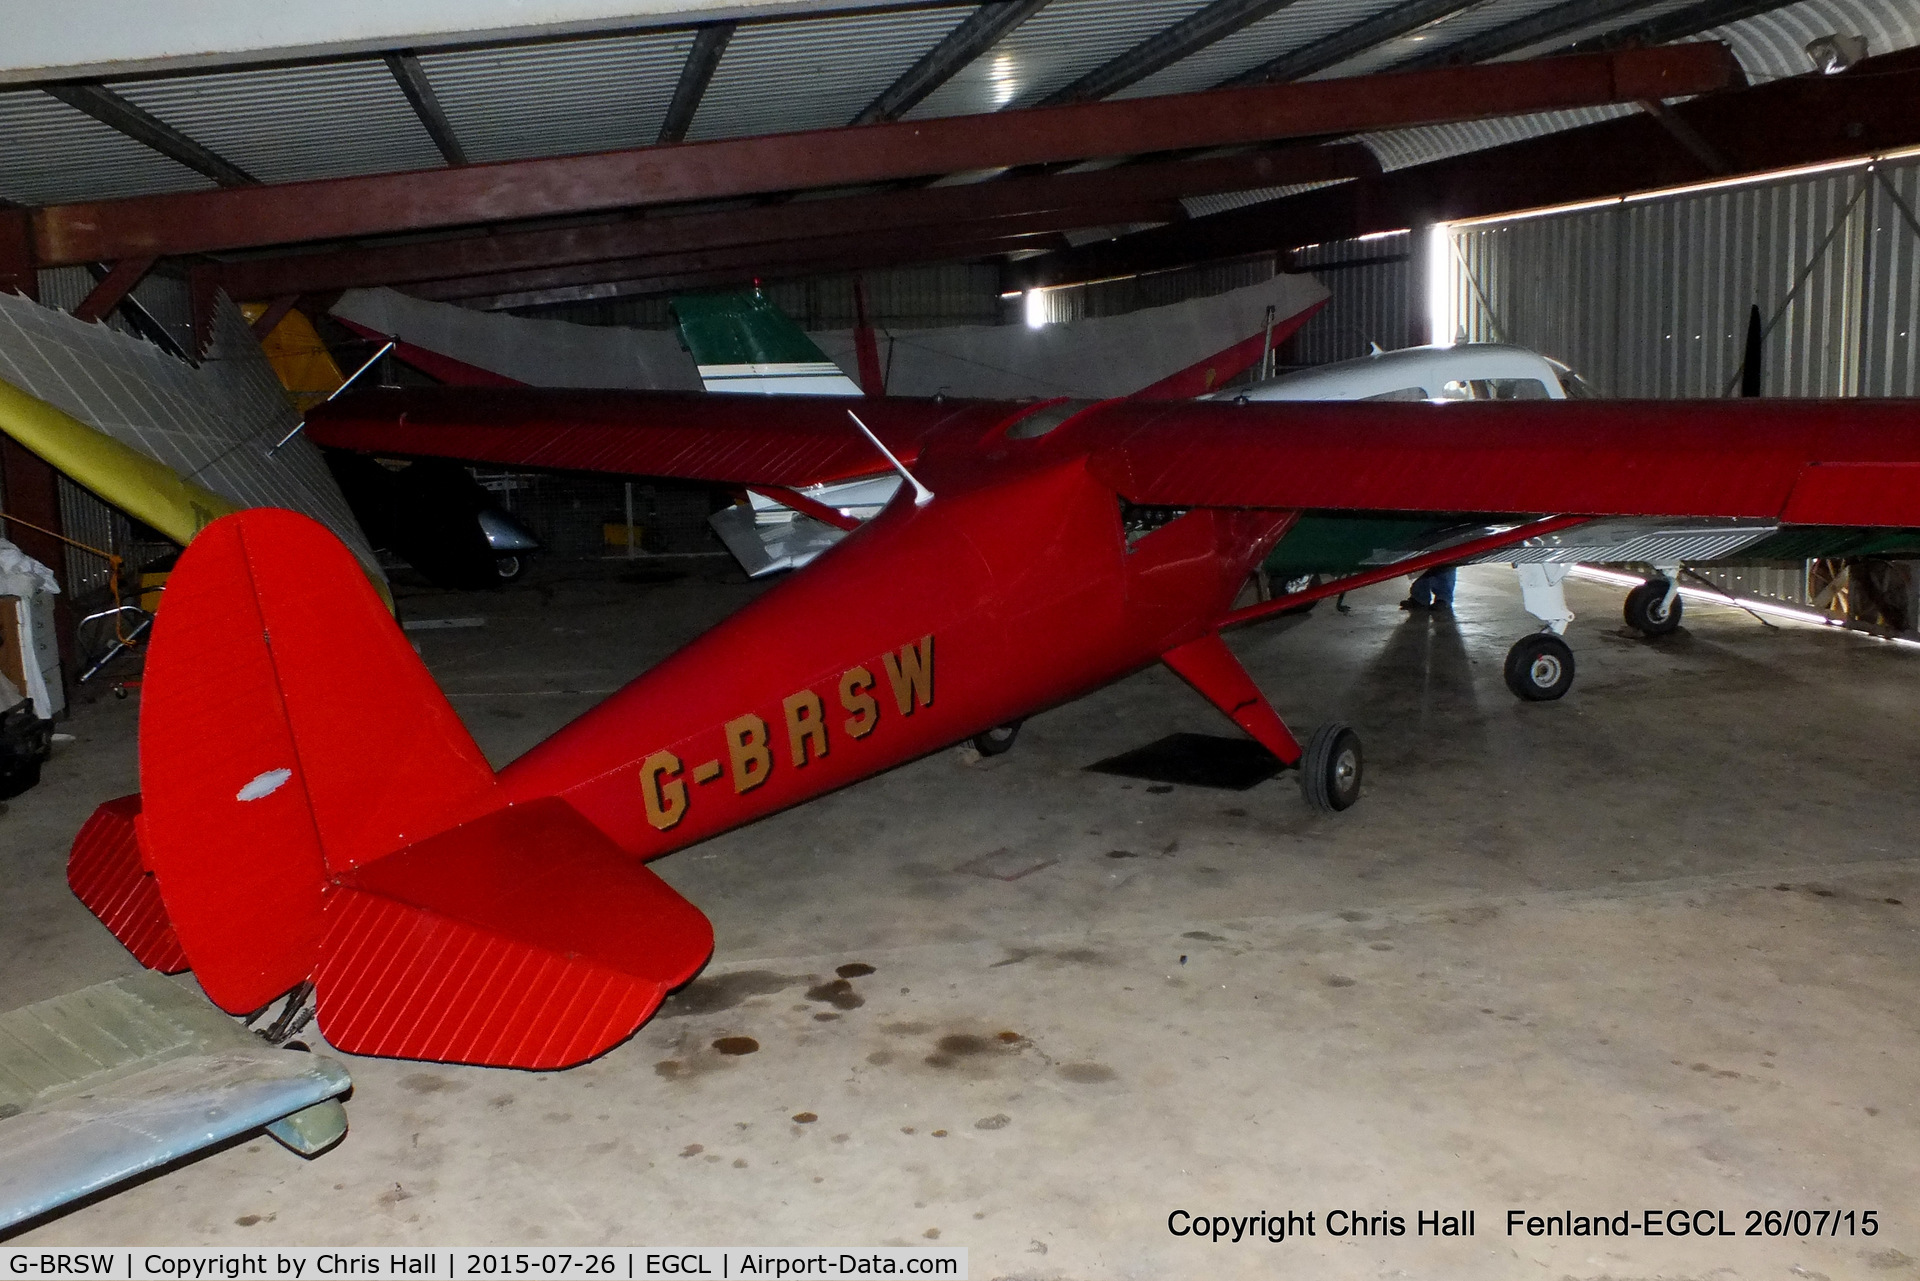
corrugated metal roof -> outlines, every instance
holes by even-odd
[[[811,20],[744,25],[735,32],[722,57],[687,137],[692,140],[843,126],[967,16],[968,10],[946,8],[848,15]]]
[[[419,55],[420,64],[469,159],[478,162],[590,152],[653,144],[658,134],[694,36],[691,31],[681,30]]]
[[[1119,98],[1202,91],[1310,43],[1364,20],[1387,6],[1388,0],[1300,0],[1114,95]]]
[[[212,188],[212,181],[35,89],[0,92],[0,198],[24,204],[43,204]]]
[[[1476,4],[1395,39],[1384,42],[1309,79],[1340,77],[1386,71],[1404,60],[1447,47],[1555,6],[1561,0],[1483,0]]]
[[[1352,179],[1333,180],[1295,184],[1239,192],[1182,198],[1180,202],[1189,217],[1200,217],[1339,184]]]
[[[363,56],[338,61],[111,82],[110,88],[258,177],[272,181],[440,166],[441,158],[381,59]],[[480,161],[645,145],[656,136],[693,37],[684,29],[646,31],[423,54],[422,65],[469,156]],[[742,23],[721,60],[689,136],[707,138],[842,125],[973,10],[959,4]],[[1205,0],[1054,0],[917,106],[916,118],[1028,105],[1201,8]],[[0,198],[37,204],[209,187],[210,181],[36,90],[0,91]],[[1806,41],[1833,31],[1863,34],[1873,55],[1920,45],[1920,0],[1799,0],[1788,7],[1702,35],[1728,41],[1754,80],[1807,73]],[[1129,98],[1202,89],[1378,13],[1394,0],[1300,0],[1124,91]],[[1380,133],[1366,139],[1388,168],[1398,168],[1611,117],[1632,109],[1623,107]],[[1557,0],[1484,0],[1450,19],[1356,57],[1322,75],[1370,71],[1547,8]],[[1659,0],[1634,12],[1540,46],[1655,16],[1692,0]],[[1251,196],[1188,202],[1194,212],[1231,207]]]
[[[114,83],[114,91],[264,182],[278,182],[441,166],[443,160],[382,59],[362,60]]]
[[[1366,134],[1359,139],[1374,152],[1384,170],[1391,171],[1629,115],[1639,109],[1631,103],[1604,106]]]
[[[1569,44],[1628,25],[1638,24],[1696,4],[1699,0],[1656,0],[1656,3],[1637,5],[1630,14],[1587,24],[1532,46],[1522,48],[1495,60],[1503,61],[1548,54]]]
[[[1913,0],[1803,0],[1795,4],[1702,34],[1703,38],[1724,40],[1730,45],[1751,79],[1757,80],[1804,74],[1813,68],[1804,46],[1815,38],[1833,33],[1858,34],[1867,37],[1869,56],[1920,45],[1920,4]]]
[[[1030,105],[1204,6],[1205,0],[1053,0],[907,114],[912,118],[984,113]]]

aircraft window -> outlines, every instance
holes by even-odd
[[[1551,398],[1545,386],[1538,378],[1493,378],[1489,379],[1457,380],[1447,383],[1439,398],[1453,400],[1530,400]]]
[[[1497,378],[1485,380],[1476,384],[1477,398],[1500,400],[1525,400],[1548,399],[1550,396],[1543,382],[1536,378]]]
[[[1424,387],[1414,386],[1381,393],[1361,398],[1368,401],[1411,402],[1424,401],[1428,399],[1428,394]]]
[[[1045,406],[1023,417],[1006,429],[1005,436],[1009,439],[1033,439],[1049,433],[1071,417],[1094,402],[1087,400],[1073,400],[1069,399]]]

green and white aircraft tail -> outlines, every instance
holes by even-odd
[[[671,305],[683,341],[694,360],[707,392],[860,396],[862,390],[822,353],[813,340],[757,289],[745,292],[688,296],[675,299]]]

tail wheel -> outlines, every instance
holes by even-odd
[[[1359,735],[1345,723],[1334,723],[1318,728],[1310,739],[1301,762],[1301,785],[1306,801],[1313,810],[1322,813],[1343,811],[1351,807],[1359,797],[1363,772],[1363,756]]]
[[[1634,629],[1649,637],[1669,634],[1679,627],[1682,615],[1682,600],[1675,592],[1670,605],[1667,600],[1670,584],[1666,579],[1653,579],[1635,588],[1626,597],[1623,611],[1625,622]]]
[[[1505,662],[1505,681],[1514,694],[1526,701],[1550,701],[1562,697],[1572,685],[1575,673],[1574,656],[1564,640],[1549,631],[1525,636],[1511,647]]]
[[[522,557],[515,555],[504,555],[496,557],[496,569],[501,582],[511,582],[520,577],[525,567]]]
[[[996,727],[975,736],[972,741],[975,748],[984,756],[992,756],[1006,753],[1013,745],[1023,722],[1016,721],[1009,724]]]

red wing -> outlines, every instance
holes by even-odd
[[[978,416],[984,425],[1006,415],[1006,407],[981,402],[689,393],[493,388],[435,388],[416,391],[379,390],[352,394],[308,413],[308,436],[323,445],[381,454],[442,457],[545,469],[622,473],[746,485],[801,486],[875,473],[887,466],[847,417],[853,409],[898,456],[911,465],[928,433],[960,417]]]
[[[1090,460],[1094,472],[1131,502],[1150,505],[1776,519],[1795,524],[1920,526],[1920,408],[1912,401],[1501,402],[1452,405],[1312,402],[1190,403],[1142,414],[1136,427],[1118,429]]]

